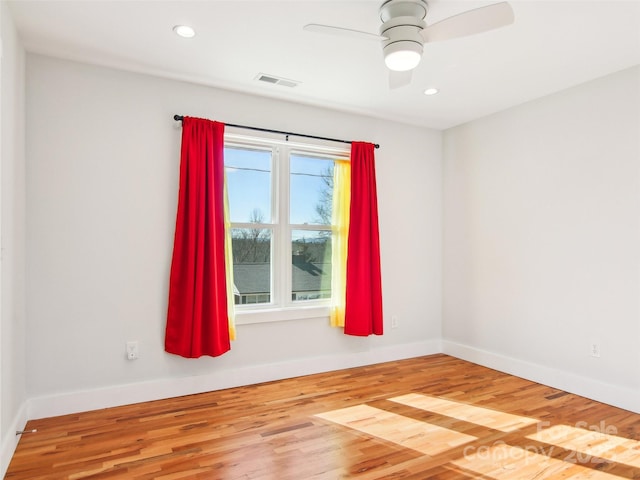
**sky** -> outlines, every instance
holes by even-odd
[[[231,218],[231,222],[251,222],[253,209],[259,209],[263,217],[262,223],[272,222],[271,207],[272,170],[270,150],[255,150],[226,147],[225,152],[225,161]],[[323,158],[298,155],[291,155],[290,194],[290,224],[318,224],[319,216],[316,212],[316,206],[320,201],[320,193],[326,185],[321,176],[327,174],[327,168],[332,168],[332,161]]]

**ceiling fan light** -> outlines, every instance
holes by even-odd
[[[423,49],[421,44],[413,41],[400,41],[387,45],[384,49],[384,57],[387,68],[394,71],[408,71],[414,69],[419,64]]]

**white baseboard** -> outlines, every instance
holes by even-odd
[[[170,378],[98,389],[88,390],[31,398],[28,402],[28,418],[33,419],[50,417],[142,402],[188,395],[282,379],[331,371],[438,353],[442,351],[441,341],[437,340],[377,348],[361,352],[312,358],[215,372],[210,374],[178,378]]]
[[[449,341],[442,340],[443,353],[490,368],[575,394],[636,413],[640,413],[640,393],[636,389],[610,384],[557,369],[551,368],[469,346]]]
[[[12,457],[20,439],[20,436],[16,435],[16,432],[24,430],[26,424],[28,419],[27,412],[27,404],[24,403],[15,417],[8,431],[7,431],[2,439],[0,455],[0,478],[4,478]]]

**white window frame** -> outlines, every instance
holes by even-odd
[[[309,155],[316,157],[327,157],[327,160],[349,160],[350,153],[348,147],[337,148],[320,143],[310,143],[290,142],[268,137],[259,137],[225,133],[225,147],[248,148],[272,151],[271,183],[272,199],[271,223],[261,225],[265,228],[271,228],[271,262],[272,267],[271,282],[271,303],[235,305],[236,325],[316,318],[328,318],[331,299],[306,300],[294,302],[291,297],[292,284],[291,237],[292,230],[308,230],[313,231],[322,230],[323,225],[290,225],[289,220],[290,164],[289,159],[291,154]],[[232,223],[232,228],[255,228],[256,224]]]

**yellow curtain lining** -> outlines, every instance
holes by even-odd
[[[332,217],[333,230],[332,241],[332,303],[330,311],[330,320],[331,326],[344,328],[346,275],[346,265],[348,242],[348,231],[349,225],[351,170],[350,162],[346,160],[335,160],[334,167],[334,175]]]
[[[233,256],[232,249],[231,226],[226,173],[225,171],[224,182],[224,213],[225,235],[225,253],[226,271],[227,293],[227,309],[229,329],[229,335],[231,341],[236,339],[234,294],[235,288],[233,274]]]

